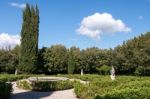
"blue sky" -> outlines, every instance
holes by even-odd
[[[10,4],[14,3],[19,5],[27,3],[35,5],[36,4],[38,5],[40,12],[40,16],[39,47],[47,46],[48,47],[52,45],[58,44],[62,44],[67,47],[76,46],[82,49],[95,46],[101,48],[113,48],[119,44],[121,44],[125,41],[148,31],[150,31],[150,16],[149,12],[150,6],[150,0],[5,0],[1,0],[0,7],[0,46],[7,45],[8,41],[13,35],[13,40],[12,39],[9,41],[11,45],[14,39],[19,38],[19,37],[15,35],[20,35],[21,28],[22,22],[22,9],[18,6],[14,6]],[[118,19],[123,23],[121,25],[117,25]],[[106,16],[111,16],[112,19],[107,20]],[[110,26],[109,20],[114,23]],[[81,29],[82,25],[85,29]],[[88,32],[83,30],[88,29]],[[95,32],[95,35],[91,34]],[[130,29],[131,30],[127,30],[127,28]],[[84,20],[86,17],[86,21]],[[124,28],[122,25],[126,25],[124,26]],[[92,20],[97,20],[95,21]]]

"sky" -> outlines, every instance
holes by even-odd
[[[26,5],[24,4],[28,3],[32,5],[38,5],[40,13],[39,42],[39,48],[45,47],[49,47],[52,45],[60,44],[64,45],[68,48],[75,46],[83,49],[95,46],[96,47],[104,49],[113,48],[121,44],[125,41],[133,38],[149,31],[150,31],[150,11],[149,13],[150,5],[150,0],[1,0],[0,3],[0,48],[8,46],[14,47],[16,44],[20,44],[20,35],[22,24],[22,12]]]

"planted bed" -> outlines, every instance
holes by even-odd
[[[51,91],[62,90],[69,89],[73,88],[73,84],[71,83],[74,83],[67,78],[65,77],[30,77],[30,78],[18,81],[17,84],[18,87],[23,89],[37,91]]]

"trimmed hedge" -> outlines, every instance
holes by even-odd
[[[4,82],[8,82],[17,81],[17,80],[30,77],[29,75],[11,75],[5,74],[1,74],[0,77],[0,81]]]
[[[74,89],[75,87],[75,92],[77,96],[81,99],[150,99],[150,77],[143,77],[125,76],[118,76],[116,80],[112,81],[109,76],[99,76],[99,78],[98,79],[96,75],[94,79],[94,76],[92,75],[88,77],[91,78],[93,78],[93,80],[91,80],[89,84],[86,84],[76,83]]]
[[[31,83],[29,81],[23,80],[24,81],[19,81],[17,82],[17,86],[23,89],[31,90],[36,91],[51,91],[62,90],[69,89],[73,88],[73,82],[68,80],[60,81],[35,81]]]
[[[18,76],[14,75],[6,74],[1,74],[0,77],[0,99],[8,99],[12,91],[12,84],[8,83],[5,82],[10,82],[25,78],[28,78],[30,76],[26,75],[16,75]]]
[[[12,85],[10,83],[0,82],[0,99],[8,99],[12,90]]]

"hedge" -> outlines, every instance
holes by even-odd
[[[17,86],[23,89],[26,89],[36,91],[51,91],[62,90],[69,89],[73,88],[73,82],[68,80],[60,81],[36,81],[30,82],[26,80],[21,80],[23,81],[18,81],[17,84]]]
[[[0,82],[0,99],[8,99],[12,90],[12,85],[10,83]]]

